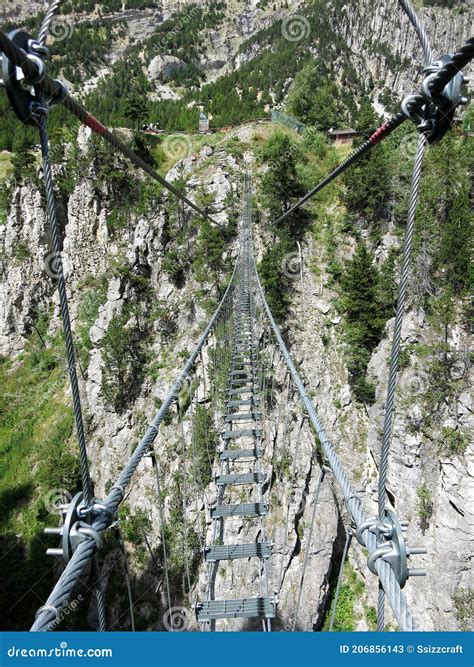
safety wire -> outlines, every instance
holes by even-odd
[[[381,525],[385,522],[386,501],[386,489],[391,441],[393,426],[395,399],[399,359],[401,348],[401,335],[406,299],[417,207],[423,161],[427,143],[424,135],[420,134],[416,155],[410,197],[407,226],[405,236],[401,274],[398,293],[398,297],[392,346],[388,384],[380,461],[378,493],[379,521]],[[377,621],[378,632],[384,630],[384,605],[385,595],[383,589],[380,585],[378,598]]]
[[[152,465],[155,475],[156,493],[158,505],[160,525],[160,534],[163,553],[163,561],[165,577],[166,594],[169,613],[172,607],[171,600],[171,592],[169,576],[168,557],[168,551],[165,533],[165,522],[163,502],[160,479],[160,471],[154,447],[152,446],[150,450]],[[171,630],[173,631],[173,623],[170,623]]]
[[[380,526],[383,526],[386,516],[386,488],[388,473],[389,458],[393,428],[394,412],[399,360],[401,349],[401,332],[404,316],[416,216],[423,161],[427,144],[426,136],[421,132],[417,148],[413,172],[407,223],[397,304],[389,373],[380,459],[378,494],[378,517]],[[424,54],[426,67],[432,63],[433,53],[430,42],[421,22],[418,17],[409,0],[398,0],[410,19],[419,38]],[[383,632],[385,624],[385,592],[379,581],[377,608],[377,630]]]

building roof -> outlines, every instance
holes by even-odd
[[[333,135],[342,135],[357,134],[356,130],[352,128],[348,128],[346,129],[338,129],[336,130],[332,129],[328,131],[328,134]]]

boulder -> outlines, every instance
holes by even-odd
[[[167,55],[158,55],[151,61],[148,67],[148,75],[153,80],[165,80],[170,78],[176,72],[186,67],[186,63],[175,56]]]

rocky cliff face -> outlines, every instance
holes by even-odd
[[[73,325],[79,331],[85,276],[107,276],[102,300],[88,333],[92,344],[81,381],[88,426],[92,472],[98,497],[105,494],[176,378],[177,361],[191,350],[208,316],[196,294],[204,286],[191,279],[178,289],[163,267],[169,212],[167,204],[142,215],[134,213],[127,228],[112,234],[106,221],[112,209],[107,193],[94,187],[96,175],[93,170],[77,180],[64,211],[64,259]],[[450,345],[462,361],[452,369],[457,398],[442,408],[433,443],[427,440],[416,425],[426,416],[418,395],[429,380],[422,360],[414,358],[401,375],[389,476],[390,499],[400,517],[410,520],[410,543],[427,546],[428,556],[416,556],[417,566],[427,566],[428,578],[408,581],[406,592],[422,629],[451,630],[463,627],[461,609],[472,585],[468,554],[472,531],[472,452],[447,456],[440,452],[440,444],[450,430],[467,432],[473,425],[467,365],[463,362],[469,342],[465,331],[457,325],[448,332]],[[368,411],[356,404],[351,393],[339,335],[340,319],[332,304],[335,295],[308,270],[313,261],[325,268],[325,259],[310,238],[304,248],[305,265],[304,290],[295,282],[292,313],[288,321],[288,339],[324,423],[366,507],[376,513],[376,481],[392,321],[372,359],[369,369],[377,385],[377,401]],[[324,621],[329,587],[335,578],[347,517],[330,474],[323,483],[312,544],[306,544],[319,468],[312,455],[312,437],[307,431],[300,438],[296,399],[278,421],[278,404],[268,416],[266,460],[286,447],[292,459],[298,446],[298,477],[284,476],[275,483],[267,527],[276,547],[270,574],[281,601],[279,623],[283,629],[291,626],[306,548],[310,554],[299,623],[302,630],[319,629]],[[14,191],[7,223],[0,227],[0,354],[17,358],[24,350],[39,312],[51,311],[49,333],[60,328],[58,304],[52,276],[47,226],[41,192],[29,182]],[[149,278],[154,300],[164,303],[177,333],[171,343],[160,338],[160,323],[150,316],[152,332],[151,354],[159,371],[146,377],[132,406],[122,414],[112,409],[103,392],[104,356],[101,344],[114,317],[122,313],[131,296],[128,277],[111,269],[118,262]],[[400,94],[411,90],[420,71],[410,63],[420,61],[416,41],[395,1],[382,5],[366,1],[333,6],[335,24],[354,54],[360,75],[368,75]],[[226,198],[240,187],[240,171],[253,165],[252,153],[237,160],[223,150],[217,160],[210,147],[181,161],[168,175],[172,180],[184,176],[189,196],[195,197],[200,186],[213,194],[218,220],[227,223]],[[153,588],[137,605],[145,627],[161,627],[160,613],[166,608],[162,574],[135,559],[133,543],[126,544],[132,557],[136,591]],[[154,495],[154,478],[149,459],[142,461],[126,502],[133,511],[144,510],[152,520],[149,538],[153,552],[160,548],[159,515]],[[462,41],[469,32],[469,14],[424,10],[428,28],[439,53]],[[240,38],[232,25],[210,37],[214,47],[204,65],[213,75],[226,70]],[[349,558],[367,587],[358,605],[358,630],[368,628],[366,606],[375,606],[376,582],[367,570],[362,552],[356,545]],[[426,345],[437,335],[424,312],[413,307],[407,316],[403,334],[404,344]],[[249,579],[248,564],[224,568],[216,594],[226,598],[245,596]],[[163,425],[157,447],[166,488],[181,465],[171,448],[177,437],[174,427]],[[239,19],[247,36],[262,27],[260,11],[255,3],[245,3]],[[215,487],[211,486],[188,505],[191,526],[197,529]],[[409,61],[400,74],[386,68],[385,46]],[[204,593],[205,569],[201,566],[187,603]],[[246,524],[235,519],[228,535],[252,537]],[[117,554],[108,555],[104,569],[105,580],[112,582]],[[421,518],[419,488],[427,487],[430,500]],[[118,607],[114,612],[115,627],[128,627]],[[275,374],[282,393],[285,389],[285,375],[281,366]],[[81,131],[79,144],[84,152],[90,142],[86,131]],[[168,516],[173,508],[170,497],[164,502]],[[173,3],[164,3],[163,11],[173,12]],[[350,255],[351,248],[342,247],[341,258]],[[185,434],[189,434],[191,422],[184,420]],[[394,242],[388,233],[381,246]],[[288,520],[281,512],[288,505]]]

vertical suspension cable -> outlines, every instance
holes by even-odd
[[[167,547],[165,533],[165,526],[163,500],[161,492],[160,473],[159,466],[153,445],[150,452],[153,467],[155,474],[156,492],[158,501],[158,505],[160,524],[160,533],[163,551],[163,560],[165,576],[166,593],[168,606],[168,612],[171,608],[171,593],[169,577],[168,558]],[[169,624],[173,629],[173,623]]]
[[[47,110],[43,92],[39,96],[39,103],[36,108],[36,115],[39,133],[43,165],[43,177],[46,194],[47,210],[50,223],[54,262],[54,267],[56,271],[61,315],[62,319],[68,369],[73,402],[73,406],[79,449],[81,475],[84,500],[85,506],[89,507],[93,500],[93,488],[89,469],[87,448],[77,372],[73,338],[61,251],[61,243],[53,178],[49,152],[49,141],[47,119]],[[106,621],[105,602],[101,582],[101,574],[96,554],[92,560],[92,576],[94,580],[94,594],[97,605],[99,625],[99,631],[106,631]]]
[[[278,590],[281,591],[283,583],[284,572],[285,553],[288,542],[289,517],[290,513],[290,502],[288,501],[285,521],[284,538],[284,542],[282,546],[282,554],[279,578]],[[294,451],[292,465],[291,488],[291,494],[293,494],[293,488],[295,481],[297,465],[296,464],[299,448],[301,441],[302,433],[305,422],[305,418],[303,417],[300,423]]]
[[[185,567],[185,571],[188,587],[188,594],[191,590],[191,583],[189,563],[188,536],[187,513],[187,485],[186,446],[180,403],[178,398],[177,403],[177,408],[180,432],[182,444],[183,466],[183,481],[182,502],[182,506],[184,526],[184,545]]]
[[[401,274],[396,311],[395,324],[392,345],[383,433],[380,461],[378,493],[378,514],[379,522],[383,523],[385,519],[386,501],[386,489],[393,422],[396,384],[397,386],[398,365],[401,348],[401,332],[404,314],[415,225],[423,160],[427,144],[426,137],[421,133],[418,143],[411,188],[407,225],[406,229]],[[384,609],[385,595],[381,584],[378,592],[377,627],[378,631],[384,631]]]
[[[50,3],[42,23],[39,34],[38,41],[41,46],[45,46],[48,35],[52,24],[56,16],[59,12],[63,0],[52,0]]]
[[[429,38],[416,12],[411,4],[410,0],[399,0],[400,4],[408,16],[419,38],[424,53],[425,67],[431,64],[433,60],[433,53]]]

